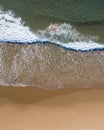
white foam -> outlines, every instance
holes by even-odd
[[[63,47],[67,49],[69,48],[70,49],[78,51],[87,51],[96,50],[100,50],[104,49],[104,45],[101,45],[101,44],[90,41],[88,42],[71,42],[67,44],[62,44]],[[56,43],[59,45],[61,45],[61,43]]]
[[[9,42],[24,43],[24,44],[28,43],[43,42],[49,42],[53,43],[57,45],[59,45],[65,48],[77,50],[83,50],[81,51],[100,49],[104,49],[104,45],[99,44],[95,42],[88,37],[85,36],[81,34],[74,28],[69,24],[52,24],[44,30],[39,30],[33,33],[28,26],[25,26],[21,18],[20,17],[16,17],[12,11],[6,11],[0,10],[0,41],[3,42]]]
[[[100,49],[104,49],[104,45],[102,45],[98,43],[94,42],[94,40],[88,37],[81,34],[74,28],[69,24],[65,24],[66,23],[62,24],[52,24],[44,30],[39,30],[38,33],[38,37],[40,37],[40,38],[50,42],[56,43],[56,44],[68,49],[69,47],[69,49],[80,50],[84,51]]]
[[[37,31],[38,35],[41,39],[45,39],[44,38],[50,41],[54,41],[55,43],[59,42],[66,43],[74,41],[80,41],[81,37],[80,39],[80,35],[79,32],[75,29],[69,24],[64,24],[66,23],[62,24],[50,24],[45,30],[41,30]]]
[[[0,41],[9,42],[20,42],[25,43],[29,41],[30,42],[36,41],[37,38],[35,34],[31,32],[29,27],[25,26],[20,17],[15,17],[15,15],[10,11],[5,12],[1,10],[0,11]]]

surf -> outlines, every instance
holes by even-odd
[[[87,36],[78,31],[75,27],[68,23],[59,23],[61,24],[56,23],[54,24],[50,23],[50,25],[39,30],[33,30],[28,26],[23,21],[21,17],[17,17],[13,11],[5,11],[1,9],[0,12],[0,85],[5,86],[17,86],[19,87],[34,86],[46,89],[54,89],[68,87],[83,87],[87,88],[98,87],[103,87],[104,81],[104,51],[98,51],[100,50],[104,50],[104,45],[98,44],[92,36]]]
[[[85,52],[83,51],[87,51],[104,50],[104,45],[100,44],[96,42],[90,37],[85,36],[76,30],[72,25],[64,23],[60,24],[51,24],[43,30],[32,31],[29,27],[25,25],[25,24],[20,17],[16,17],[15,13],[14,12],[9,10],[10,11],[3,11],[1,8],[0,10],[0,42],[7,43],[27,44],[37,44],[35,43],[53,44],[59,46],[68,50],[80,51]]]

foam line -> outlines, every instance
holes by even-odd
[[[89,51],[104,50],[104,45],[97,43],[92,39],[81,34],[74,28],[69,24],[51,24],[46,28],[43,30],[37,30],[37,31],[33,33],[28,26],[25,26],[25,24],[20,17],[16,17],[12,11],[8,11],[4,12],[3,10],[0,10],[0,42],[6,43],[10,43],[27,44],[33,44],[40,43],[47,44],[47,43],[56,45],[64,48],[68,50],[80,51],[84,52],[85,51]]]

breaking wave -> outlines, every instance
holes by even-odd
[[[6,11],[0,10],[0,67],[0,85],[7,86],[36,86],[42,88],[49,89],[53,89],[67,87],[85,87],[89,88],[96,87],[104,87],[104,51],[92,51],[95,50],[103,50],[104,46],[98,43],[90,36],[86,36],[77,31],[72,25],[64,23],[62,24],[51,24],[43,30],[32,31],[29,27],[25,25],[21,18],[15,16],[14,12],[10,11]],[[91,51],[93,52],[84,53],[82,51]],[[66,51],[65,49],[72,50],[76,51]],[[41,44],[35,44],[39,42]],[[76,52],[81,50],[82,52]],[[63,48],[59,48],[59,46]]]
[[[0,42],[7,43],[16,43],[27,44],[44,43],[49,43],[57,45],[69,50],[84,51],[102,50],[104,49],[104,45],[97,43],[91,37],[85,36],[80,33],[74,28],[69,24],[63,23],[65,24],[51,24],[44,30],[38,30],[34,32],[32,32],[28,26],[25,26],[25,24],[20,17],[16,17],[13,12],[14,11],[4,11],[0,9]]]

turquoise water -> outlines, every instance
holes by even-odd
[[[51,0],[14,0],[5,1],[7,0],[1,0],[0,3],[1,7],[0,8],[0,85],[9,86],[37,86],[42,88],[53,89],[65,87],[102,87],[104,86],[104,1],[102,0],[65,0],[57,0],[59,1]]]

